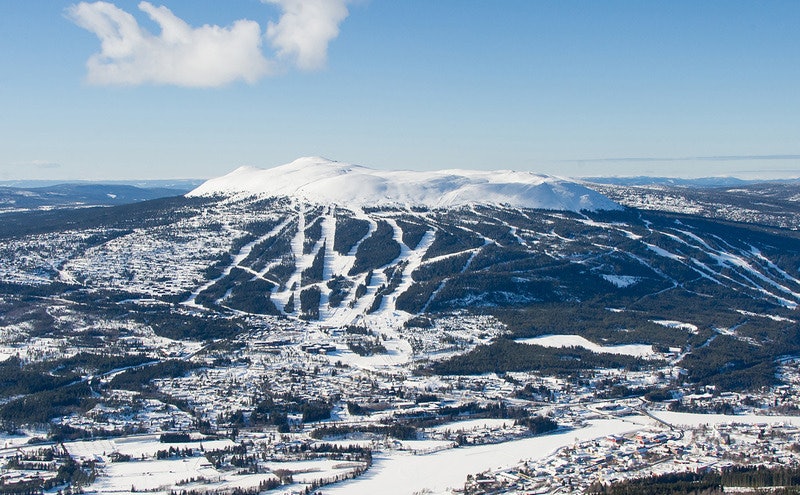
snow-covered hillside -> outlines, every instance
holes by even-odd
[[[616,203],[597,192],[571,181],[527,172],[498,171],[450,170],[422,172],[377,170],[315,157],[304,157],[285,165],[267,169],[242,167],[224,176],[210,180],[191,192],[189,196],[243,195],[285,196],[304,199],[316,203],[332,203],[348,206],[421,206],[433,208],[479,204],[571,211],[590,210],[611,210],[620,208]]]

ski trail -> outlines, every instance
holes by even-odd
[[[509,233],[520,245],[525,247],[529,247],[528,243],[523,238],[518,235],[518,228],[507,223],[504,224],[510,228]]]
[[[673,229],[683,234],[692,239],[706,249],[711,250],[713,249],[707,242],[692,232],[678,229]]]
[[[373,287],[372,281],[367,289],[367,293],[358,300],[351,309],[350,305],[355,299],[355,292],[359,284],[364,283],[366,274],[361,274],[353,277],[347,275],[355,263],[357,251],[361,244],[377,230],[377,222],[362,210],[352,211],[355,218],[369,222],[368,232],[351,248],[347,254],[343,255],[332,249],[336,233],[335,217],[330,223],[323,224],[323,236],[328,239],[328,248],[326,252],[325,269],[329,276],[325,279],[325,283],[336,275],[344,276],[352,285],[339,307],[330,307],[329,302],[330,293],[326,287],[320,287],[324,295],[324,305],[321,297],[320,312],[320,320],[331,326],[344,326],[350,324],[366,311],[366,300],[368,296],[376,291],[378,286]]]
[[[269,263],[267,263],[263,269],[258,272],[258,276],[261,278],[275,283],[275,281],[271,281],[267,276],[268,272],[277,265],[280,264],[280,260],[274,260]],[[271,234],[274,234],[269,238],[275,237],[282,233],[293,221],[293,216],[290,215],[289,217],[272,231]],[[281,286],[280,281],[276,285]]]
[[[306,225],[305,216],[307,208],[304,202],[297,202],[294,206],[297,212],[297,232],[290,243],[291,252],[295,262],[295,272],[288,278],[283,291],[278,291],[279,287],[274,288],[271,299],[278,309],[283,311],[291,296],[294,295],[294,310],[292,314],[299,313],[300,302],[299,298],[300,288],[300,277],[302,272],[307,266],[301,266],[305,260],[303,253],[303,248],[305,240],[305,231]]]
[[[390,293],[384,294],[379,311],[382,313],[396,311],[396,306],[397,298],[412,286],[414,282],[411,275],[422,263],[422,258],[432,244],[435,238],[435,230],[431,229],[425,233],[415,249],[410,249],[407,245],[402,242],[403,231],[393,219],[386,219],[394,229],[394,239],[401,245],[401,252],[397,259],[392,262],[392,264],[406,263],[400,275],[400,282],[396,288]]]
[[[718,267],[731,269],[736,278],[725,274],[691,256],[692,264],[687,264],[685,258],[655,245],[643,242],[646,247],[660,256],[668,258],[683,264],[703,276],[719,283],[716,279],[698,268],[699,267],[715,276],[729,281],[743,288],[755,291],[778,301],[781,305],[792,308],[797,307],[800,297],[799,293],[779,283],[763,273],[758,269],[769,270],[753,262],[757,260],[768,265],[772,262],[758,253],[753,252],[754,248],[748,253],[734,246],[717,236],[713,236],[724,248],[718,249],[712,247],[703,239],[692,233],[681,230],[675,229],[701,245],[694,245],[674,234],[662,233],[669,238],[701,252],[715,261]],[[779,293],[768,290],[763,284],[768,286]],[[756,260],[747,255],[755,256]],[[790,276],[789,281],[794,281]]]
[[[326,247],[323,264],[323,273],[322,277],[323,281],[327,281],[331,279],[333,275],[333,265],[336,258],[333,247],[335,236],[336,227],[335,226],[335,217],[333,213],[333,208],[329,208],[327,212],[324,215],[322,222],[322,231],[320,243],[321,241]]]
[[[488,245],[493,242],[486,238],[484,244],[481,248],[477,248],[471,255],[466,262],[463,268],[461,269],[460,274],[464,273],[468,270],[472,263],[474,259],[480,251]]]
[[[357,212],[355,216],[356,218],[368,221],[370,225],[367,234],[355,244],[347,254],[348,257],[353,257],[353,261],[355,260],[355,256],[361,244],[374,233],[377,229],[377,222],[370,216],[362,211]]]
[[[377,222],[362,211],[357,212],[353,212],[355,218],[369,222],[368,232],[357,242],[354,245],[347,254],[343,255],[333,249],[334,241],[336,233],[336,227],[335,220],[327,225],[328,231],[326,232],[326,225],[323,223],[323,235],[329,239],[328,244],[329,251],[326,254],[326,267],[330,270],[331,276],[336,275],[341,275],[346,276],[355,263],[356,253],[361,244],[377,230]]]
[[[483,248],[481,247],[477,247],[460,251],[439,256],[433,258],[429,258],[421,262],[420,266],[425,266],[439,262],[448,259],[460,256],[466,253],[473,253]]]
[[[437,287],[431,294],[426,302],[420,311],[420,314],[426,313],[429,307],[440,291],[444,288],[446,284],[450,279],[450,277],[443,279]],[[485,247],[492,242],[485,238],[485,242],[483,247],[476,249],[467,260],[459,273],[464,274],[468,270],[477,254]]]
[[[449,278],[444,278],[434,290],[431,294],[426,302],[420,310],[420,314],[423,314],[427,312],[429,307],[432,302],[436,297],[440,291],[444,288],[445,284],[449,281]]]
[[[800,285],[800,279],[795,278],[790,274],[785,271],[778,266],[768,258],[762,254],[760,250],[750,244],[751,253],[764,263],[770,268],[779,274],[784,278],[789,281],[794,283]]]
[[[335,221],[334,207],[329,207],[323,215],[322,224],[322,234],[319,242],[320,246],[314,250],[316,256],[321,246],[325,245],[322,274],[322,282],[316,284],[320,290],[319,315],[320,320],[325,320],[328,315],[329,301],[330,293],[326,285],[333,277],[333,265],[336,259],[336,254],[333,248],[336,228]]]
[[[719,266],[734,269],[739,276],[750,284],[750,288],[776,299],[784,306],[792,308],[797,307],[800,297],[799,293],[779,283],[757,269],[764,266],[755,266],[750,262],[755,260],[748,259],[747,253],[753,255],[752,248],[749,253],[734,246],[717,236],[712,236],[730,250],[713,250],[707,254],[715,260]],[[762,283],[766,284],[786,296],[792,297],[794,301],[768,290],[764,286],[752,279],[757,279]],[[757,260],[764,262],[771,263],[768,259],[762,256],[755,255]]]
[[[241,264],[250,254],[254,246],[271,238],[279,234],[291,220],[291,216],[266,234],[243,246],[239,251],[232,259],[231,263],[224,269],[221,275],[214,279],[207,282],[192,292],[188,299],[180,303],[191,307],[205,309],[203,306],[196,303],[196,298],[204,291],[208,289],[216,283],[226,277],[229,276],[233,268],[242,268]]]
[[[245,272],[250,274],[254,277],[270,283],[276,286],[280,286],[280,281],[271,278],[264,273],[258,272],[249,267],[243,266],[237,266],[237,268]]]
[[[298,232],[291,242],[293,255],[295,259],[295,271],[286,283],[287,290],[278,294],[276,298],[281,304],[280,309],[283,310],[290,297],[294,294],[295,307],[292,314],[300,314],[300,295],[303,290],[316,286],[320,291],[320,301],[318,309],[320,313],[320,320],[323,320],[323,310],[328,307],[329,293],[326,286],[332,275],[332,260],[334,259],[332,254],[333,238],[335,234],[335,219],[330,208],[321,212],[321,235],[312,247],[309,253],[303,254],[303,248],[306,240],[305,231],[306,224],[305,219],[306,209],[302,206],[299,211]],[[304,271],[311,268],[323,245],[325,249],[323,261],[322,280],[303,285],[302,275]],[[319,217],[313,220],[318,221]]]

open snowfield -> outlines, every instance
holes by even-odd
[[[432,454],[415,456],[407,453],[385,453],[377,454],[373,465],[367,473],[356,479],[327,487],[323,492],[327,495],[372,495],[378,493],[385,495],[407,495],[428,489],[433,493],[450,493],[452,488],[462,488],[468,474],[474,474],[490,469],[513,465],[522,460],[545,458],[556,450],[579,441],[636,431],[642,428],[624,420],[594,420],[585,428],[497,444],[452,449]]]
[[[733,415],[711,414],[702,414],[660,411],[652,411],[652,415],[672,425],[679,426],[697,427],[702,425],[729,424],[735,423],[740,424],[776,424],[781,423],[796,426],[800,426],[800,416],[775,416],[753,415]]]
[[[0,434],[0,448],[7,449],[15,448],[20,447],[27,446],[30,439],[37,435],[31,433],[27,433],[19,435],[12,435],[5,433]]]
[[[669,328],[672,328],[686,330],[692,333],[696,333],[698,330],[698,326],[690,323],[672,320],[652,320],[653,323]]]
[[[532,338],[518,339],[517,342],[522,343],[539,345],[545,347],[563,348],[564,347],[581,347],[596,353],[606,353],[626,355],[645,358],[654,357],[656,353],[653,350],[651,345],[641,344],[635,344],[612,346],[601,346],[592,342],[585,338],[577,335],[547,335]]]
[[[507,419],[500,419],[487,418],[483,419],[479,419],[455,422],[447,423],[432,428],[432,430],[439,432],[469,432],[481,429],[498,429],[513,426],[515,420]]]
[[[148,458],[141,460],[134,458],[128,462],[109,462],[107,458],[100,475],[94,483],[85,489],[89,493],[130,493],[144,491],[164,493],[177,489],[226,490],[257,488],[262,481],[276,478],[273,473],[243,474],[219,471],[212,466],[204,456],[158,460]],[[338,476],[345,476],[361,465],[357,463],[326,459],[315,459],[302,461],[272,462],[266,467],[273,472],[280,470],[287,470],[293,472],[294,483],[305,484]],[[85,458],[102,457],[117,445],[112,441],[98,441],[94,442],[76,442],[66,445],[69,451]],[[146,441],[130,442],[127,450],[132,453],[153,450]],[[207,442],[209,448],[222,448],[231,444]],[[189,444],[169,444],[172,446]]]
[[[151,490],[167,490],[180,481],[203,478],[216,481],[219,477],[219,473],[212,467],[204,457],[191,457],[193,458],[179,459],[137,461],[107,464],[102,475],[86,490],[100,493],[123,492]]]
[[[147,457],[152,459],[159,450],[167,450],[171,447],[178,449],[191,449],[196,450],[202,448],[208,450],[223,449],[232,447],[236,444],[229,439],[213,440],[199,442],[177,443],[159,443],[159,435],[141,435],[131,437],[108,440],[82,441],[65,443],[64,446],[71,455],[76,457],[90,459],[96,456],[106,457],[114,452],[129,455],[133,458]]]

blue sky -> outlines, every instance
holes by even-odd
[[[0,180],[51,179],[205,178],[221,175],[241,165],[275,166],[308,154],[389,169],[483,168],[525,170],[567,176],[630,175],[780,177],[800,175],[800,1],[638,1],[435,0],[189,0],[85,2],[5,0],[0,5]],[[135,27],[118,37],[108,19]]]

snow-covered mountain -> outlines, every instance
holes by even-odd
[[[382,172],[316,159],[304,159],[273,170],[245,169],[207,183],[187,197],[174,197],[113,207],[5,213],[0,224],[0,331],[5,313],[42,315],[37,331],[49,336],[54,319],[47,311],[17,311],[25,296],[51,297],[80,311],[95,311],[103,321],[132,314],[171,339],[228,339],[241,330],[238,322],[312,345],[322,333],[372,367],[404,363],[427,352],[465,350],[507,330],[522,338],[554,334],[579,335],[599,345],[647,344],[663,350],[681,348],[681,364],[694,384],[718,384],[725,377],[728,389],[767,383],[777,357],[800,353],[797,313],[800,302],[800,233],[785,229],[640,209],[599,210],[603,196],[577,192],[569,182],[514,172]],[[458,322],[491,316],[503,325],[480,319],[477,333],[466,333],[457,322],[451,334],[442,334],[439,322],[454,315]],[[596,210],[567,211],[552,208],[577,209],[586,194]],[[539,357],[519,365],[526,370],[539,365]],[[461,205],[455,208],[407,207],[413,205]],[[546,208],[510,206],[514,201]],[[512,344],[498,341],[502,353]],[[554,202],[533,202],[545,196]]]
[[[447,170],[422,172],[418,171],[385,171],[314,157],[304,157],[284,165],[268,169],[242,167],[224,176],[207,181],[188,195],[197,196],[242,195],[284,196],[303,199],[317,204],[332,203],[345,206],[418,206],[437,208],[478,204],[487,205],[504,205],[513,207],[571,211],[620,209],[619,205],[597,192],[569,180],[525,172],[503,171]]]

